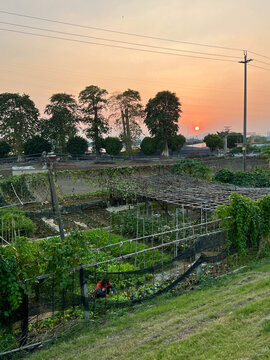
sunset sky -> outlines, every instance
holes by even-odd
[[[248,66],[248,131],[263,134],[270,130],[270,109],[269,105],[270,89],[270,0],[144,0],[45,0],[1,0],[0,10],[76,24],[181,41],[235,48],[240,50],[229,50],[169,42],[71,26],[0,13],[0,28],[92,42],[111,43],[106,40],[98,40],[20,27],[11,24],[15,24],[96,37],[182,50],[222,55],[220,56],[192,54],[196,56],[233,60],[229,62],[218,61],[123,49],[35,36],[14,32],[0,31],[1,64],[0,83],[0,92],[16,92],[29,94],[42,114],[51,94],[64,92],[78,96],[79,92],[89,85],[97,85],[111,92],[123,91],[129,88],[140,91],[144,104],[159,91],[168,90],[175,92],[180,99],[183,113],[179,122],[180,132],[189,137],[195,134],[194,125],[200,125],[199,135],[222,130],[226,126],[231,126],[232,131],[242,131],[243,113],[243,65],[237,62],[243,59],[242,48],[264,55],[264,57],[248,53],[249,58],[255,59],[251,64],[265,69]],[[137,47],[139,46],[113,43],[118,46]],[[190,54],[172,50],[174,54]],[[156,49],[161,52],[171,52],[168,50]],[[143,47],[147,50],[155,49]]]

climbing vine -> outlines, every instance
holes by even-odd
[[[222,224],[224,228],[231,230],[230,234],[229,243],[231,245],[241,254],[245,254],[248,249],[258,249],[260,239],[261,235],[266,236],[270,234],[270,222],[269,218],[270,210],[270,196],[266,196],[257,201],[244,197],[237,193],[235,193],[230,197],[230,201],[229,205],[222,205],[217,208],[216,211],[218,218],[222,219]]]

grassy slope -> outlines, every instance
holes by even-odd
[[[78,360],[99,359],[164,359],[168,360],[173,359],[240,359],[244,360],[253,359],[270,359],[270,261],[250,266],[244,272],[226,276],[211,285],[207,285],[176,297],[161,297],[135,307],[133,311],[120,316],[112,315],[110,320],[95,327],[91,325],[78,328],[69,336],[46,349],[37,352],[27,357],[32,360],[61,359],[69,360],[74,359]]]

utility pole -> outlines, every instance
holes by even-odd
[[[49,182],[51,194],[51,199],[53,211],[56,216],[58,224],[60,237],[63,242],[65,237],[62,221],[61,214],[59,206],[58,199],[57,195],[53,178],[53,163],[52,159],[50,162],[50,156],[48,153],[47,159],[47,163],[49,178]],[[52,158],[54,157],[52,156],[51,156]]]
[[[244,60],[238,62],[244,64],[244,114],[243,133],[243,148],[242,146],[243,154],[243,171],[246,171],[246,163],[247,143],[247,64],[252,61],[254,60],[252,59],[247,59],[247,52],[245,49],[244,54]]]

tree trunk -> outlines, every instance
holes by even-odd
[[[127,135],[126,133],[125,118],[125,116],[123,110],[121,110],[121,115],[123,130],[123,136],[125,139]]]
[[[161,155],[165,157],[169,157],[169,153],[168,144],[166,140],[165,146],[163,150]]]
[[[126,148],[128,155],[132,156],[132,151],[131,136],[129,120],[128,108],[127,110],[126,108],[125,113],[125,117],[126,133]]]
[[[95,136],[95,145],[96,155],[100,155],[99,142],[99,136],[97,123],[98,121],[98,117],[97,108],[98,107],[94,106],[94,120]]]

